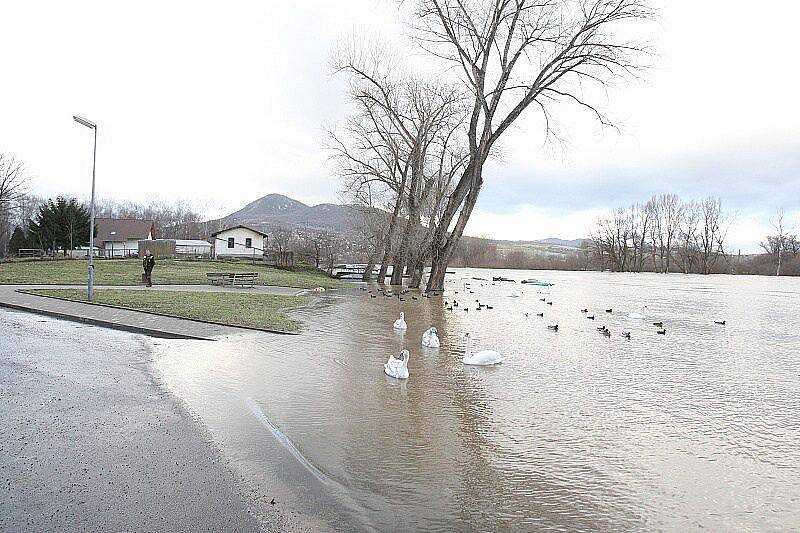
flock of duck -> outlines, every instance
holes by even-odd
[[[485,366],[498,364],[503,362],[503,356],[495,350],[481,350],[473,353],[470,333],[465,333],[465,351],[462,359],[463,365]],[[409,379],[408,365],[410,354],[409,350],[403,349],[397,358],[392,354],[384,366],[384,372],[391,377],[399,379]],[[435,349],[441,347],[437,328],[432,326],[422,334],[421,343],[423,347]],[[391,290],[380,287],[376,289],[383,298],[396,298],[400,301],[405,301],[404,296],[411,292],[405,288],[396,293]],[[394,330],[403,331],[407,329],[404,312],[400,312],[399,317],[393,324]],[[631,312],[626,314],[627,318],[634,320],[646,320],[645,311],[648,306],[644,306],[640,312]],[[451,312],[459,308],[459,302],[453,298],[452,302],[445,299],[443,303],[447,311]],[[663,321],[652,322],[658,335],[666,335],[666,330]],[[492,310],[493,306],[480,303],[479,299],[475,299],[475,311]],[[607,337],[611,337],[612,333],[610,329],[603,325],[596,328],[599,333]],[[429,298],[443,294],[444,291],[420,294],[422,298]],[[462,290],[466,294],[474,294],[469,282],[465,282]],[[596,320],[595,314],[589,315],[589,309],[585,308],[580,311],[590,320]],[[631,331],[621,331],[620,336],[630,341],[632,336]],[[551,331],[559,332],[559,324],[551,324],[546,327]],[[520,291],[512,290],[508,296],[512,298],[517,298],[521,296]],[[375,292],[362,286],[361,290],[368,291],[371,298],[379,298]],[[540,301],[552,306],[553,302],[544,297]],[[726,320],[718,321],[713,322],[718,325],[726,325]],[[469,306],[460,306],[464,312],[469,312]],[[613,308],[603,309],[608,314],[613,313]],[[538,312],[537,317],[544,318],[544,312]],[[524,316],[529,317],[532,312],[524,311]],[[414,300],[418,300],[418,296],[410,296]],[[481,281],[487,281],[480,278],[472,278]],[[454,294],[459,294],[459,290],[455,290]]]

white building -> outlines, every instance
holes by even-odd
[[[118,257],[139,256],[139,240],[149,240],[157,238],[154,222],[149,220],[122,218],[105,218],[97,217],[95,221],[96,229],[95,244],[100,250],[100,255],[106,257]]]
[[[268,238],[267,234],[251,228],[241,225],[236,226],[219,231],[211,235],[211,239],[213,244],[213,254],[214,258],[224,258],[228,257],[239,258],[256,257],[261,258],[264,252],[267,248]]]
[[[212,246],[209,242],[202,240],[192,240],[176,239],[175,244],[175,253],[179,256],[187,256],[194,257],[199,256],[206,257],[210,257],[212,252]]]

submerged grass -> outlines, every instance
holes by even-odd
[[[115,289],[95,289],[93,296],[93,303],[115,306],[138,311],[212,322],[219,324],[285,332],[297,332],[300,328],[300,324],[285,314],[284,310],[303,306],[308,300],[303,297],[218,292],[154,291]],[[83,289],[28,289],[26,293],[83,302],[87,302],[87,291]]]
[[[288,271],[257,263],[205,260],[185,260],[163,259],[157,261],[153,274],[154,281],[160,285],[189,284],[208,284],[206,273],[213,272],[255,272],[259,273],[256,284],[260,285],[283,286],[303,288],[314,288],[322,285],[325,289],[347,287],[348,283],[330,278],[319,272],[307,271]],[[13,261],[0,263],[0,284],[86,284],[87,272],[87,262],[83,260],[62,260]],[[136,285],[141,283],[142,263],[140,259],[102,259],[95,261],[95,283],[99,285]]]

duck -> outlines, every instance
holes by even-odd
[[[447,306],[446,309],[447,310],[452,312],[453,310],[453,306]]]
[[[489,310],[493,310],[494,309],[493,306],[489,305],[484,306]]]
[[[458,307],[458,302],[456,301],[454,301],[453,304],[454,307]]]
[[[596,328],[599,332],[603,332],[607,331],[607,327],[604,325]]]
[[[589,316],[586,317],[586,318],[591,320],[595,320],[595,316],[593,315]]]
[[[605,309],[605,312],[608,313],[612,313],[613,311],[613,309],[609,308],[610,309]]]
[[[537,317],[544,317],[544,313],[537,313]]]
[[[588,313],[588,309],[586,308],[585,308],[580,311],[583,313]]]
[[[661,329],[657,331],[657,334],[664,335],[666,334],[666,330],[665,329]]]
[[[546,304],[552,306],[553,304],[553,302],[552,301],[548,301],[547,303],[546,301]]]
[[[409,375],[408,367],[408,363],[410,356],[410,352],[405,349],[401,351],[399,358],[395,358],[394,355],[390,355],[386,364],[384,364],[384,371],[386,375],[398,379],[408,379]]]
[[[720,325],[726,325],[726,320],[721,320],[723,321],[714,321],[715,324]]]
[[[547,325],[548,329],[555,331],[558,331],[559,326],[556,324],[554,325]]]
[[[393,325],[394,329],[403,330],[407,329],[407,325],[404,319],[404,314],[405,313],[401,312],[399,318],[395,321]]]
[[[622,331],[621,336],[627,339],[631,339],[631,332],[623,332]]]
[[[422,334],[422,345],[429,348],[440,348],[440,342],[438,336],[438,332],[437,328],[432,326]]]
[[[653,325],[654,326],[661,328],[663,328],[663,322],[661,321],[657,322],[654,322]]]
[[[465,353],[462,360],[463,364],[467,365],[482,366],[492,365],[502,363],[503,359],[502,355],[498,352],[493,350],[482,350],[473,354],[471,350],[471,338],[469,333],[465,333],[466,345]]]

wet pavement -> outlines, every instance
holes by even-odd
[[[290,516],[282,517],[280,507],[271,505],[268,491],[253,493],[234,474],[200,422],[189,415],[182,403],[167,391],[151,371],[150,342],[159,342],[137,335],[0,309],[0,490],[0,531],[248,531],[297,529]]]

